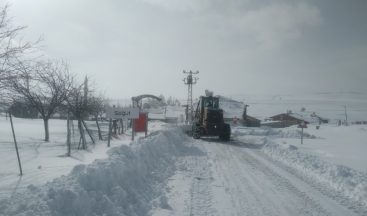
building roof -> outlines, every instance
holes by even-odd
[[[319,116],[313,113],[309,112],[303,112],[295,113],[291,112],[293,113],[285,113],[279,114],[271,117],[269,118],[273,118],[271,119],[278,117],[282,115],[285,116],[283,115],[289,116],[293,118],[297,119],[301,121],[305,121],[307,123],[319,123],[320,120],[326,120],[326,119]]]
[[[246,118],[247,119],[251,121],[259,121],[260,123],[261,120],[251,116],[247,115]]]

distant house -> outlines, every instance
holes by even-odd
[[[237,124],[242,125],[248,127],[260,127],[261,125],[261,120],[258,119],[248,115],[246,119],[240,119],[235,116],[233,117],[224,117],[224,122],[227,123],[231,124],[235,124],[235,119],[237,119]]]
[[[248,115],[246,115],[245,119],[242,120],[242,124],[247,127],[260,127],[261,123],[261,120],[258,119]]]
[[[319,124],[325,124],[329,123],[329,119],[321,117],[320,116],[315,114],[316,113],[312,113],[310,116],[317,119]]]
[[[362,125],[367,125],[367,121],[354,121],[356,122],[352,122],[351,124]]]
[[[273,121],[272,124],[275,125],[277,126],[275,127],[288,127],[293,125],[297,125],[301,123],[302,122],[304,122],[309,125],[310,121],[305,119],[304,116],[292,113],[283,113],[271,117],[269,118]]]
[[[246,104],[245,103],[243,112],[242,117],[242,124],[247,127],[260,127],[261,123],[261,120],[260,120],[248,115],[247,112],[247,107],[250,106]]]
[[[304,112],[298,113],[286,112],[288,113],[284,113],[273,116],[268,119],[271,120],[266,122],[262,125],[273,127],[287,127],[300,124],[301,122],[305,122],[307,124],[317,124],[328,123],[329,121],[328,119],[320,117],[314,113]]]
[[[261,126],[275,128],[281,128],[285,127],[283,123],[284,122],[278,121],[273,121],[272,119],[268,118],[266,119],[264,120],[266,121],[261,122]]]

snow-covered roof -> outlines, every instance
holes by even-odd
[[[298,113],[290,113],[289,115],[295,118],[305,121],[309,123],[319,123],[320,120],[318,116],[311,114],[313,113],[305,112],[302,112]]]

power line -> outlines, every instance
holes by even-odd
[[[200,73],[199,72],[199,71],[194,72],[190,70],[191,71],[185,71],[184,69],[183,73],[186,74],[188,74],[186,78],[183,79],[185,85],[188,85],[188,94],[186,112],[186,121],[188,122],[192,122],[193,110],[192,90],[192,86],[197,83],[198,77],[195,77],[192,75]]]

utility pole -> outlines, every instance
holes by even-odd
[[[344,105],[345,117],[345,125],[348,126],[348,122],[347,113],[347,109],[346,105]]]
[[[14,127],[12,119],[12,115],[10,111],[9,110],[9,115],[11,126],[14,142],[17,156],[20,173],[20,176],[24,175],[23,174],[21,163],[20,157],[19,154],[18,147],[15,134],[14,129]]]
[[[196,84],[198,79],[200,78],[196,77],[193,77],[193,74],[197,74],[200,72],[198,71],[194,72],[190,70],[191,71],[185,71],[184,69],[183,73],[186,74],[188,74],[186,78],[183,79],[185,85],[188,85],[188,96],[187,100],[186,117],[186,122],[190,123],[192,122],[193,108],[192,91],[192,85]]]
[[[86,106],[88,102],[88,90],[89,92],[88,85],[88,80],[87,76],[85,76],[84,85],[84,96],[83,100],[84,98],[83,104],[84,102],[84,106]]]

